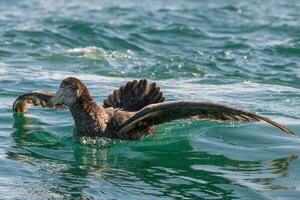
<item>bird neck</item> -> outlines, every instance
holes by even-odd
[[[96,102],[90,97],[91,98],[80,98],[72,105],[69,108],[74,120],[75,126],[74,132],[74,136],[78,137],[83,136],[90,136],[90,137],[103,135],[106,127],[108,117],[103,107],[102,106],[98,106]]]

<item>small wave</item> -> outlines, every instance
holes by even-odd
[[[102,48],[93,46],[88,46],[90,47],[79,48],[75,48],[67,50],[66,52],[70,54],[76,54],[81,56],[87,58],[94,60],[100,60],[107,59],[112,60],[127,59],[131,59],[133,55],[135,55],[133,51],[129,50],[129,49],[125,51],[116,51],[106,50]]]
[[[270,42],[268,42],[268,46],[264,49],[284,56],[298,56],[300,52],[300,45],[299,38],[293,38],[295,39],[277,40]]]
[[[9,69],[2,67],[0,64],[0,74],[2,74],[2,75],[6,73],[8,70]]]

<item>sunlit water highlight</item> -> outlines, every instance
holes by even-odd
[[[204,121],[179,121],[159,126],[154,135],[139,141],[114,141],[103,139],[92,141],[86,138],[76,142],[72,137],[73,120],[68,111],[33,108],[26,115],[13,117],[11,106],[17,96],[30,90],[57,90],[61,80],[68,76],[75,76],[84,81],[97,101],[101,102],[114,89],[132,79],[146,78],[157,82],[168,100],[190,99],[215,101],[251,110],[280,122],[300,135],[300,34],[300,5],[299,1],[205,1],[117,1],[29,1],[0,1],[0,183],[0,198],[7,199],[206,199],[298,199],[300,195],[300,141],[299,137],[290,137],[264,123],[220,123]]]

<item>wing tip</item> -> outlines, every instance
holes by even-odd
[[[286,133],[290,136],[296,136],[296,133],[284,126],[276,122],[264,117],[258,116],[260,120],[262,120],[270,124]]]
[[[288,129],[287,135],[288,134],[290,136],[297,136],[296,133],[295,133],[292,131]]]

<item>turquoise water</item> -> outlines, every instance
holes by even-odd
[[[33,108],[23,117],[14,118],[11,109],[13,102],[18,95],[33,90],[57,90],[61,80],[68,76],[76,76],[86,84],[97,101],[102,102],[109,92],[132,79],[146,78],[158,82],[168,100],[188,99],[193,100],[210,100],[247,109],[276,120],[300,134],[300,1],[265,1],[216,1],[179,1],[140,1],[52,1],[0,1],[0,199],[202,199],[298,199],[300,195],[300,137],[290,137],[263,123],[222,123],[203,121],[179,121],[159,126],[154,135],[143,140],[126,142],[114,141],[103,147],[85,145],[72,140],[73,120],[68,111]]]

